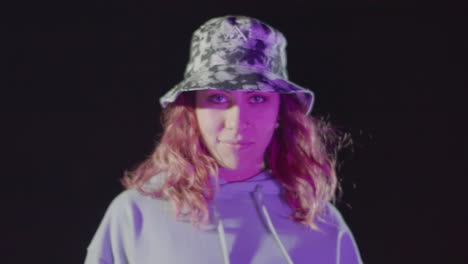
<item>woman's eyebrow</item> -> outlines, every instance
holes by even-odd
[[[244,91],[249,94],[252,93],[256,92],[258,91],[254,91],[248,90],[250,91]],[[230,93],[232,92],[228,90],[226,92]]]
[[[217,92],[222,92],[231,94],[231,91],[229,90],[225,90],[211,89],[207,89],[214,92],[219,91]],[[260,91],[255,91],[249,90],[245,92],[249,94],[257,92],[262,92]]]

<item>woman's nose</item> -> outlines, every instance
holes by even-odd
[[[225,123],[225,127],[226,129],[237,130],[243,130],[247,128],[250,124],[248,121],[248,116],[247,118],[245,108],[236,104],[233,104],[232,106],[227,109],[226,108]]]

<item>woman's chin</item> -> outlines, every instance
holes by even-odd
[[[233,161],[231,162],[225,162],[220,166],[224,169],[233,170],[237,170],[241,169],[240,164],[238,161]]]

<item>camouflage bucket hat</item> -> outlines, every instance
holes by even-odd
[[[163,108],[174,101],[181,92],[207,89],[256,91],[275,92],[289,94],[295,94],[309,114],[312,108],[314,100],[313,92],[289,81],[286,66],[287,62],[285,49],[287,43],[283,34],[274,28],[256,19],[243,16],[225,16],[209,20],[193,33],[191,43],[190,58],[185,71],[184,80],[168,91],[165,95],[160,98],[160,103]]]

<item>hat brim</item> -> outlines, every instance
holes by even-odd
[[[231,90],[259,91],[268,92],[274,92],[286,94],[295,94],[306,110],[306,114],[310,113],[312,109],[314,101],[314,93],[311,91],[285,79],[269,71],[262,68],[242,65],[216,65],[205,70],[196,72],[175,86],[160,98],[160,105],[164,108],[169,104],[175,101],[179,94],[183,92],[208,89]]]

